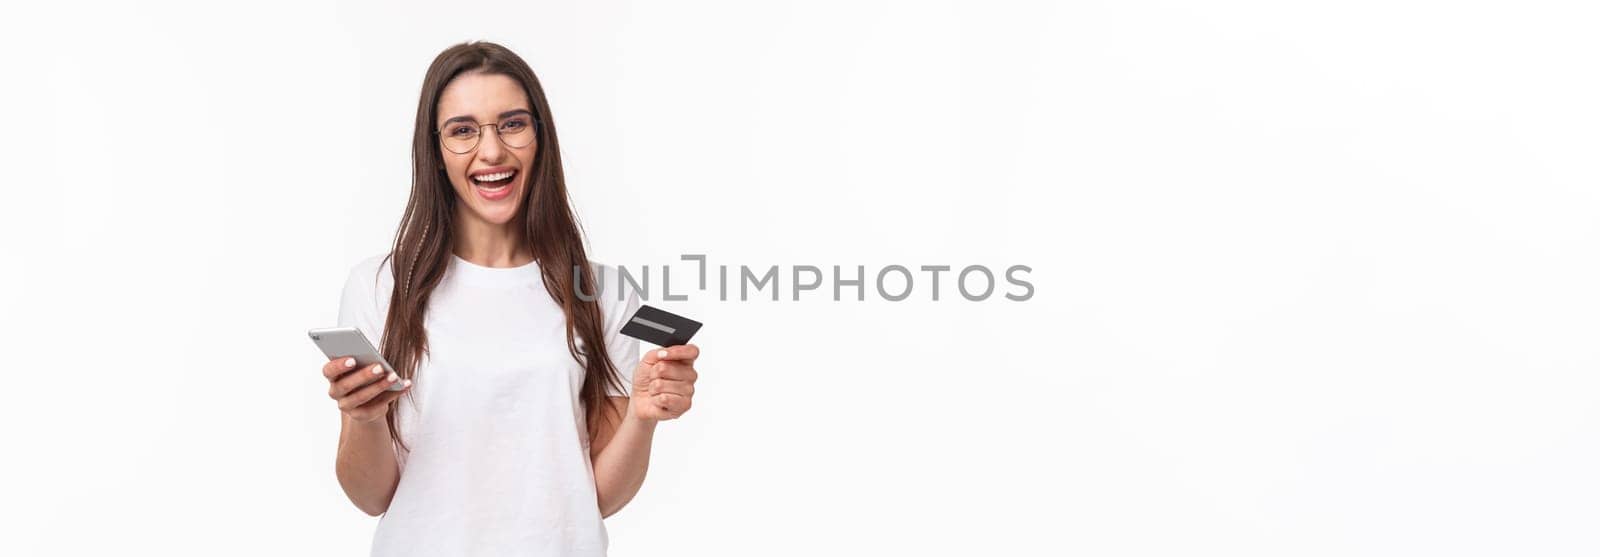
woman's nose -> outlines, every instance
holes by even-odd
[[[486,162],[498,162],[502,155],[502,151],[504,147],[498,134],[498,130],[491,126],[486,126],[483,130],[482,134],[479,139],[478,152],[479,157]]]

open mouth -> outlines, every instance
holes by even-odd
[[[494,189],[506,186],[510,184],[517,173],[516,169],[508,170],[475,175],[471,177],[474,185],[489,189]]]
[[[491,200],[502,198],[509,193],[509,187],[517,177],[518,171],[514,168],[500,167],[477,171],[468,177],[480,194]]]

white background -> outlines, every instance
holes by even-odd
[[[0,218],[1,555],[365,555],[376,522],[345,500],[332,471],[338,419],[305,329],[332,324],[348,267],[388,248],[408,192],[411,125],[423,72],[437,51],[467,38],[497,40],[523,55],[541,76],[555,113],[571,188],[597,261],[628,265],[671,263],[682,253],[707,253],[712,265],[1031,265],[1032,300],[966,302],[945,282],[937,303],[924,282],[910,301],[721,302],[705,294],[666,307],[706,321],[695,410],[660,429],[649,479],[636,501],[608,522],[614,555],[1593,555],[1600,551],[1600,414],[1595,403],[1600,325],[1598,14],[1579,2],[810,2],[202,3],[8,4],[0,18],[6,123]]]

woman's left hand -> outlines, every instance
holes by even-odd
[[[633,393],[631,399],[631,410],[635,417],[648,420],[666,420],[678,418],[690,409],[695,385],[698,375],[693,365],[699,354],[698,346],[691,344],[666,347],[651,351],[644,356],[633,374]]]

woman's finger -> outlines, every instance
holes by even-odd
[[[691,399],[686,396],[674,393],[657,393],[652,395],[650,400],[652,404],[669,414],[672,417],[676,417],[687,411],[691,405]]]
[[[355,359],[348,357],[332,358],[323,366],[322,371],[325,377],[331,381],[343,374],[354,369],[356,365]]]
[[[350,393],[375,382],[381,382],[386,385],[394,381],[384,381],[386,373],[380,364],[372,364],[374,365],[353,371],[334,381],[330,388],[330,397],[337,399],[345,397]],[[393,373],[387,375],[397,378]]]
[[[652,370],[652,378],[659,378],[680,381],[695,382],[698,377],[698,373],[691,365],[674,361],[664,361],[655,365],[655,369]]]
[[[352,410],[369,402],[376,397],[385,393],[390,386],[400,380],[396,377],[392,379],[385,379],[373,382],[353,391],[338,399],[338,404],[341,410]],[[408,380],[404,383],[409,384]]]
[[[382,391],[370,400],[346,412],[351,417],[360,421],[369,421],[381,416],[388,411],[387,406],[390,402],[409,391],[409,384],[405,389],[397,391]]]
[[[680,395],[687,397],[692,397],[695,391],[694,385],[690,382],[664,379],[653,379],[646,387],[646,394],[668,393]]]
[[[698,358],[699,352],[699,348],[693,344],[667,346],[653,352],[657,361],[678,361],[687,363],[691,363]]]

